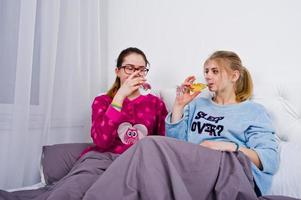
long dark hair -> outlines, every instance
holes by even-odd
[[[120,68],[123,62],[125,57],[133,53],[138,54],[142,56],[147,66],[149,63],[146,57],[146,56],[143,51],[137,48],[133,47],[129,47],[121,51],[117,59],[116,66],[118,68]],[[120,87],[120,78],[118,77],[116,77],[115,81],[110,89],[108,90],[107,95],[113,98]]]

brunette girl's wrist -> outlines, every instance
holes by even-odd
[[[121,110],[122,109],[122,105],[114,102],[113,103],[112,101],[111,106],[118,110]]]
[[[113,99],[111,103],[111,106],[119,110],[121,110],[123,103],[124,99],[123,97],[116,94]]]
[[[127,96],[122,94],[121,95],[119,91],[115,94],[114,98],[115,100],[115,98],[121,101],[123,101]]]

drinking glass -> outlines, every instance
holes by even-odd
[[[201,82],[204,82],[202,78],[196,77],[196,78],[193,83],[192,83],[190,87],[185,86],[181,85],[182,86],[177,86],[177,95],[181,95],[185,93],[190,93],[199,92],[206,88],[207,86],[208,85]]]
[[[151,90],[151,85],[148,83],[147,82],[143,83],[139,88],[139,91],[141,95],[146,95],[150,94]]]

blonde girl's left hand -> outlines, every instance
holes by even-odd
[[[206,140],[199,144],[201,145],[201,146],[209,148],[214,150],[227,151],[232,152],[236,150],[236,144],[232,142],[216,141],[212,141]]]

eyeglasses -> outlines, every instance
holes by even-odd
[[[145,75],[143,76],[147,75],[147,74],[149,70],[148,68],[144,67],[135,68],[134,65],[125,65],[120,67],[121,68],[123,68],[125,73],[129,75],[130,75],[136,71],[139,71],[139,75]]]

